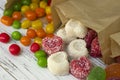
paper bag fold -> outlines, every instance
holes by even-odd
[[[111,49],[112,53],[111,57],[115,58],[116,57],[120,56],[120,32],[113,34],[109,37],[111,37]]]
[[[53,17],[55,22],[54,22],[56,27],[57,27],[61,24],[59,23],[65,24],[70,18],[78,20],[84,25],[87,27],[92,29],[96,31],[98,34],[99,41],[102,53],[102,58],[105,63],[109,64],[113,62],[113,59],[109,56],[111,55],[110,44],[110,37],[108,37],[112,34],[120,31],[120,9],[119,11],[120,5],[119,6],[120,1],[119,0],[115,1],[116,0],[102,0],[98,1],[94,0],[88,1],[90,0],[62,0],[65,1],[61,3],[57,3],[57,1],[59,2],[60,0],[54,0],[52,1],[56,1],[56,3],[58,4],[52,4],[53,13]],[[54,14],[57,14],[57,16],[54,16]],[[54,13],[55,12],[57,13]]]

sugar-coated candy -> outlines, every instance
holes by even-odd
[[[46,37],[43,39],[42,40],[42,47],[44,51],[45,49],[45,52],[49,55],[53,54],[54,53],[62,50],[63,48],[63,41],[60,37],[56,36],[52,36],[54,37]]]
[[[86,80],[87,77],[89,73],[91,68],[91,64],[88,58],[84,56],[82,58],[81,56],[78,60],[74,60],[74,59],[70,61],[70,72],[72,75],[80,80]]]
[[[51,54],[48,58],[48,68],[51,73],[55,75],[65,75],[69,74],[69,62],[68,61],[66,52],[62,51],[61,52],[57,52],[53,54]]]
[[[68,55],[71,57],[69,58],[76,59],[83,56],[88,56],[88,51],[86,47],[86,42],[84,40],[80,39],[76,39],[76,40],[71,41],[68,46],[67,49]]]
[[[80,23],[80,21],[72,19],[71,19],[66,23],[65,28],[66,34],[71,37],[71,36],[74,37],[84,38],[86,36],[87,32],[87,28],[83,25]]]

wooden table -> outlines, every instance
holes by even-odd
[[[0,80],[78,80],[71,75],[61,76],[55,76],[51,74],[47,68],[42,68],[37,65],[37,63],[36,59],[33,54],[33,53],[30,52],[29,47],[24,47],[26,46],[21,45],[22,44],[18,41],[11,40],[9,43],[5,44],[0,42]],[[22,51],[20,56],[13,56],[9,53],[8,48],[12,43],[16,43],[16,44],[20,45],[21,49],[22,47]],[[26,30],[20,29],[18,30],[14,29],[11,27],[10,27],[3,25],[0,21],[0,33],[3,32],[5,32],[9,34],[9,35],[14,31],[16,31],[14,30],[19,31],[23,34],[21,35],[25,35]],[[98,65],[103,67],[103,68],[105,67],[102,61],[98,59],[90,58],[91,62],[96,64],[94,65]],[[6,0],[0,0],[0,18],[3,14],[4,6],[6,2]]]

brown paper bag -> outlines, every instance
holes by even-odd
[[[85,25],[85,26],[90,28],[94,30],[98,33],[98,37],[102,53],[102,58],[105,63],[109,64],[113,62],[113,59],[109,56],[111,55],[110,44],[110,37],[108,37],[112,34],[120,31],[120,4],[119,6],[120,0],[88,0],[52,0],[52,11],[54,24],[56,28],[62,24],[62,25],[66,23],[70,18],[78,20]]]
[[[109,37],[111,37],[111,49],[112,53],[111,57],[114,57],[112,58],[120,56],[120,32],[113,34]]]

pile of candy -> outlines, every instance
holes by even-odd
[[[11,8],[4,10],[4,13],[2,17],[1,16],[1,21],[4,25],[8,26],[12,26],[12,27],[17,30],[11,33],[11,37],[6,33],[4,32],[0,33],[0,42],[4,43],[8,43],[10,41],[10,37],[11,38],[17,41],[18,41],[25,46],[30,46],[30,51],[34,53],[34,55],[37,59],[37,62],[39,66],[45,68],[47,67],[52,74],[57,75],[66,75],[70,73],[74,76],[80,80],[106,80],[120,80],[120,70],[117,68],[120,67],[120,66],[119,62],[112,66],[107,66],[105,70],[99,67],[92,67],[92,64],[89,59],[88,56],[89,55],[96,58],[97,57],[102,57],[100,48],[98,40],[97,33],[96,32],[92,30],[87,28],[78,21],[73,19],[71,19],[66,23],[65,27],[60,29],[54,34],[54,28],[51,15],[50,2],[50,0],[21,0],[20,2],[16,2]],[[19,56],[21,49],[19,45],[15,44],[11,44],[9,47],[9,52],[13,55]],[[26,29],[26,35],[22,35],[18,30],[21,28],[22,29]],[[41,21],[45,18],[45,22]],[[114,73],[113,71],[112,69],[114,69]]]
[[[9,8],[4,10],[3,15],[1,18],[1,23],[2,23],[6,26],[11,26],[15,31],[12,32],[11,35],[9,35],[5,32],[0,33],[0,42],[4,43],[8,43],[10,40],[14,39],[14,40],[18,41],[25,46],[29,46],[30,44],[30,48],[31,52],[36,53],[35,56],[37,55],[38,58],[38,54],[41,55],[45,54],[44,51],[39,50],[41,49],[42,39],[47,36],[53,36],[54,31],[54,27],[52,22],[51,11],[50,4],[51,0],[21,0],[15,3],[14,4],[14,5]],[[21,51],[21,47],[19,45],[15,44],[11,44],[9,47],[9,52],[13,55],[17,56],[20,55]],[[19,29],[25,29],[26,31],[26,35],[22,35]],[[38,59],[38,64],[41,65],[41,63],[47,65],[47,63],[43,60],[45,59],[41,60],[45,62],[40,62],[40,59]],[[42,21],[42,19],[43,17],[45,21]],[[47,57],[44,58],[47,60]],[[10,39],[11,37],[12,39]],[[47,23],[44,23],[45,22]]]

